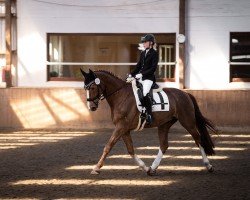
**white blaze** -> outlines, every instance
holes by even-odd
[[[88,109],[90,109],[90,105],[89,101],[87,101],[87,105]],[[87,90],[87,100],[89,97],[89,90]]]

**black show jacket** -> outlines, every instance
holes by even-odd
[[[146,50],[142,51],[140,57],[140,58],[136,66],[135,70],[132,71],[131,74],[134,77],[136,74],[141,73],[142,75],[142,80],[149,79],[147,80],[151,80],[154,82],[156,81],[155,76],[154,74],[157,68],[158,62],[158,54],[156,50],[152,48],[150,48],[147,54],[146,53]],[[146,55],[145,57],[145,53]]]

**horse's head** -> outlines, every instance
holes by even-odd
[[[92,111],[93,111],[97,110],[98,106],[100,100],[104,99],[103,91],[100,80],[97,76],[93,71],[89,69],[89,73],[84,72],[81,68],[81,72],[84,78],[84,82],[85,86],[84,87],[87,93],[87,100],[88,108]]]

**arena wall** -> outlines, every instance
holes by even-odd
[[[84,89],[74,88],[11,88],[7,89],[0,89],[0,129],[6,129],[8,128],[17,129],[90,129],[113,128],[114,127],[111,121],[110,109],[106,101],[107,100],[102,101],[99,108],[96,112],[91,112],[87,109],[86,100],[86,95]],[[203,114],[214,122],[218,126],[223,128],[228,127],[233,127],[242,130],[250,130],[250,90],[186,90],[186,92],[193,94],[196,98]]]

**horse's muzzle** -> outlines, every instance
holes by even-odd
[[[96,111],[97,109],[98,108],[93,106],[91,107],[90,108],[91,111]]]

